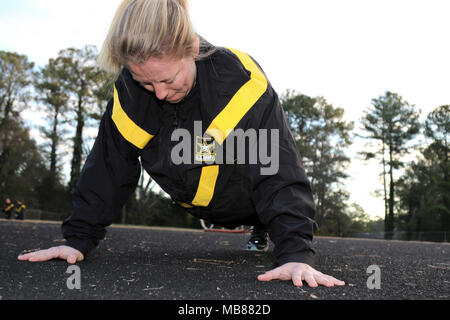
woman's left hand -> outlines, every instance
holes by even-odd
[[[307,264],[301,263],[290,262],[283,265],[258,276],[258,281],[269,281],[277,279],[282,280],[291,280],[295,286],[303,286],[303,280],[311,287],[316,287],[319,285],[323,285],[327,287],[340,286],[344,286],[345,282],[328,275],[326,275],[316,270]]]

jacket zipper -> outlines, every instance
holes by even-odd
[[[174,126],[176,130],[177,129],[179,128],[179,106],[175,106],[175,111],[174,115],[173,126]]]
[[[181,176],[179,171],[180,169],[177,170],[177,166],[173,164],[172,160],[170,159],[172,148],[178,143],[176,142],[170,142],[170,146],[168,151],[169,155],[169,167],[171,168],[172,174],[172,178],[173,178],[179,181],[178,182],[174,187],[177,191],[178,194],[183,194],[186,192],[183,190],[179,188],[183,186],[184,186],[184,182]],[[179,129],[180,125],[179,106],[175,105],[177,106],[174,106],[175,109],[174,116],[172,124],[173,130],[170,130],[170,134],[172,134],[174,130]]]

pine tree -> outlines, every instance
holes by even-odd
[[[372,100],[372,107],[366,110],[362,122],[363,128],[367,134],[364,138],[372,140],[372,145],[375,144],[375,151],[368,151],[360,152],[368,159],[378,157],[383,167],[382,178],[383,176],[385,210],[385,227],[386,237],[390,238],[394,229],[395,187],[394,171],[404,166],[401,158],[410,151],[410,147],[409,142],[419,133],[420,129],[419,114],[413,105],[411,105],[399,95],[388,91],[384,95]],[[389,182],[389,192],[386,190]]]

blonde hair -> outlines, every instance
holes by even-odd
[[[197,36],[193,28],[189,15],[188,0],[124,0],[117,10],[102,48],[97,61],[102,68],[109,72],[117,74],[122,68],[127,66],[130,62],[140,64],[146,61],[151,57],[170,56],[180,58],[190,55],[195,55]]]

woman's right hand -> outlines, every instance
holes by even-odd
[[[53,259],[61,259],[66,260],[69,264],[73,264],[77,262],[80,262],[84,260],[83,254],[79,251],[73,248],[68,246],[62,245],[63,246],[52,247],[48,249],[42,250],[21,255],[18,256],[18,260],[33,262],[40,262],[47,261]]]

